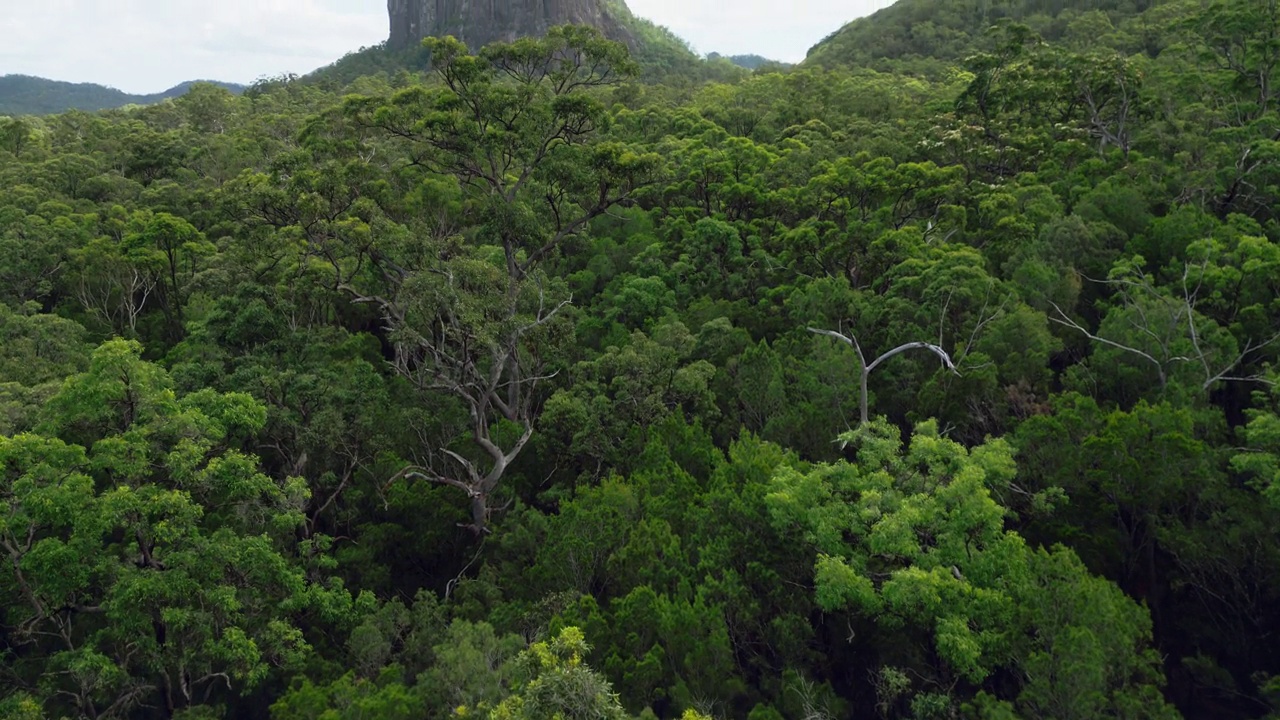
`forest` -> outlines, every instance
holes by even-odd
[[[86,110],[90,111],[123,107],[132,104],[152,104],[185,94],[195,82],[184,82],[160,93],[145,95],[135,95],[96,84],[59,82],[30,76],[9,74],[0,76],[0,115],[9,116],[57,114],[72,109]],[[235,93],[241,93],[247,87],[235,84],[201,81],[221,87]]]
[[[340,81],[280,76],[236,94],[207,83],[155,105],[0,120],[0,718],[23,720],[157,718],[826,720],[1280,718],[1280,0],[932,1],[906,0],[833,35],[798,66],[742,70],[636,53],[582,26],[477,49],[431,37],[413,64]]]

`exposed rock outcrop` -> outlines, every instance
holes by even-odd
[[[391,31],[388,45],[395,50],[416,46],[424,37],[452,35],[466,43],[473,51],[493,41],[511,41],[520,37],[542,35],[552,26],[567,24],[577,24],[595,27],[609,38],[632,44],[632,39],[620,17],[627,11],[614,8],[625,6],[622,0],[388,0]]]

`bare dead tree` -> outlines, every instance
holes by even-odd
[[[1250,338],[1246,339],[1244,348],[1234,355],[1219,357],[1206,345],[1202,326],[1204,320],[1196,310],[1207,261],[1199,266],[1199,282],[1191,283],[1192,271],[1196,266],[1189,263],[1184,265],[1180,296],[1160,292],[1146,276],[1136,279],[1129,277],[1101,280],[1085,279],[1116,289],[1130,315],[1124,319],[1137,337],[1147,339],[1147,349],[1140,348],[1138,343],[1118,341],[1091,331],[1069,316],[1057,304],[1051,303],[1056,314],[1050,316],[1049,320],[1078,332],[1093,341],[1122,351],[1150,364],[1157,373],[1162,391],[1168,386],[1170,372],[1177,366],[1187,364],[1197,367],[1202,375],[1199,390],[1207,393],[1216,383],[1234,381],[1274,384],[1264,373],[1239,374],[1239,370],[1254,354],[1280,340],[1280,331],[1261,341]]]
[[[448,448],[439,448],[439,453],[450,462],[429,467],[415,464],[404,468],[387,482],[411,478],[458,488],[468,496],[473,522],[464,526],[478,534],[486,532],[493,508],[490,500],[505,473],[533,436],[540,386],[554,376],[528,348],[527,343],[535,332],[549,324],[571,303],[571,298],[548,304],[540,287],[538,307],[530,318],[518,320],[507,329],[487,338],[481,328],[467,325],[452,308],[446,308],[427,328],[411,320],[405,306],[387,298],[360,295],[347,287],[356,303],[374,303],[397,338],[394,366],[397,372],[425,391],[445,393],[463,402],[468,416],[467,433],[484,458],[480,463]],[[504,419],[520,428],[518,437],[504,446],[493,434],[493,423]],[[511,317],[519,317],[513,306]]]
[[[847,344],[855,350],[861,367],[860,378],[860,425],[864,426],[869,422],[868,399],[868,383],[870,374],[885,361],[910,350],[921,349],[930,351],[939,357],[944,367],[956,375],[960,374],[948,353],[941,347],[932,343],[920,341],[904,343],[882,354],[868,364],[861,346],[853,334],[846,335],[836,331],[808,327],[808,332],[831,337]]]
[[[137,322],[157,284],[153,276],[121,260],[99,259],[95,267],[87,268],[81,272],[76,290],[76,296],[86,310],[110,326],[114,332],[135,338]]]

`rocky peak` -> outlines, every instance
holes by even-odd
[[[391,32],[388,45],[395,50],[416,46],[424,37],[452,35],[466,43],[473,51],[493,41],[511,41],[520,37],[542,35],[552,26],[567,24],[587,25],[598,29],[608,37],[630,43],[631,39],[619,17],[619,12],[609,5],[626,5],[620,0],[388,0]]]

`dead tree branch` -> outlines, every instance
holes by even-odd
[[[834,338],[847,344],[855,350],[861,367],[860,378],[860,425],[865,426],[869,421],[868,398],[868,382],[870,374],[884,362],[902,353],[916,349],[928,350],[939,357],[944,367],[955,375],[960,375],[959,371],[946,351],[938,345],[932,343],[920,341],[904,343],[882,354],[870,363],[867,362],[861,347],[854,335],[846,335],[836,331],[807,327],[809,332]]]

